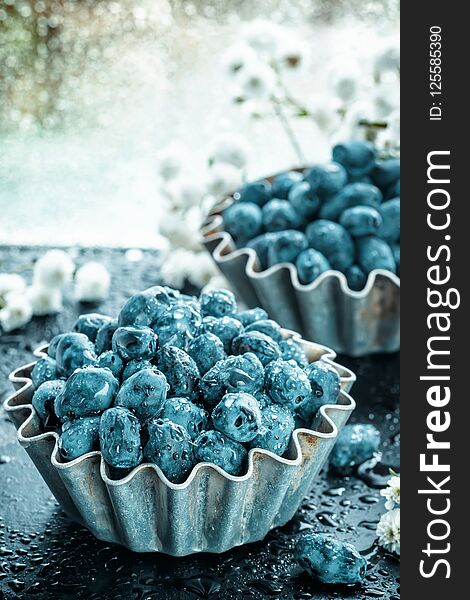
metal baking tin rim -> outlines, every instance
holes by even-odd
[[[308,292],[317,288],[326,280],[332,277],[338,279],[342,291],[352,298],[363,298],[369,295],[375,284],[377,276],[386,277],[398,288],[400,288],[400,278],[390,271],[382,269],[375,269],[369,273],[365,287],[359,291],[352,290],[348,285],[344,274],[336,270],[329,270],[323,273],[312,282],[308,284],[303,284],[299,281],[296,266],[291,263],[279,263],[261,271],[256,270],[257,260],[257,255],[254,249],[248,247],[236,249],[232,236],[227,232],[223,230],[223,219],[221,212],[230,206],[234,201],[234,197],[230,196],[214,205],[201,228],[202,241],[220,241],[212,252],[213,258],[217,264],[227,262],[240,257],[246,256],[245,274],[250,278],[257,279],[264,279],[285,269],[289,271],[291,282],[294,288],[301,292]]]
[[[21,445],[27,445],[46,439],[54,439],[54,448],[50,456],[51,463],[57,470],[64,470],[69,469],[84,461],[96,456],[100,456],[100,475],[105,484],[115,487],[129,483],[138,472],[147,469],[154,470],[162,482],[172,490],[181,490],[187,488],[200,470],[207,469],[214,470],[228,480],[235,482],[249,480],[253,473],[253,457],[255,453],[267,456],[281,464],[292,466],[298,466],[303,459],[300,443],[298,439],[299,435],[312,435],[319,438],[328,439],[335,438],[338,433],[337,426],[327,413],[331,410],[352,412],[356,406],[355,400],[342,388],[340,394],[349,402],[345,404],[329,404],[320,406],[321,424],[327,423],[331,431],[327,433],[305,428],[295,429],[292,436],[296,452],[296,459],[283,458],[267,450],[252,448],[248,454],[248,470],[243,476],[232,476],[216,465],[206,462],[195,465],[187,479],[182,484],[176,484],[169,481],[157,465],[150,463],[141,464],[136,467],[122,479],[112,479],[108,477],[106,464],[99,450],[90,452],[66,463],[57,460],[59,435],[55,432],[47,432],[28,437],[23,435],[23,431],[30,424],[36,413],[31,403],[19,404],[11,404],[33,387],[31,378],[20,374],[32,368],[37,361],[33,361],[16,369],[8,377],[13,384],[24,384],[4,401],[4,408],[9,413],[28,410],[29,414],[17,429],[17,438]],[[314,344],[322,352],[321,359],[347,374],[341,377],[341,381],[352,385],[356,380],[356,375],[349,369],[333,361],[336,356],[334,351],[320,344]],[[47,343],[35,350],[33,354],[39,358],[44,357],[47,347]],[[292,339],[301,340],[300,336],[295,332],[284,329],[283,333]]]

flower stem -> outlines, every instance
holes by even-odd
[[[305,165],[306,163],[305,157],[295,134],[285,113],[283,109],[282,104],[274,95],[271,99],[273,105],[274,111],[286,133],[290,141],[298,159],[301,164]]]

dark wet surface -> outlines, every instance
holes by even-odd
[[[288,600],[329,600],[333,598],[356,599],[382,598],[388,600],[399,600],[399,562],[375,545],[375,527],[384,509],[380,489],[388,477],[388,468],[399,469],[399,355],[383,355],[359,359],[340,357],[338,361],[356,372],[358,380],[351,392],[358,405],[351,421],[374,423],[382,433],[382,457],[379,462],[369,461],[354,471],[341,474],[323,471],[292,521],[280,529],[271,532],[264,541],[235,549],[222,555],[198,555],[179,559],[157,554],[136,554],[117,546],[98,541],[85,529],[71,522],[60,509],[26,454],[16,441],[14,428],[4,413],[0,413],[0,598],[77,599],[195,600],[200,598],[237,600],[278,598]],[[365,584],[357,588],[331,588],[320,586],[300,571],[292,556],[293,541],[300,532],[313,530],[334,533],[337,537],[354,543],[370,562]],[[57,318],[35,319],[21,332],[2,337],[0,344],[0,398],[12,391],[6,375],[14,368],[32,360],[31,350],[58,332],[70,328],[77,314],[97,307],[77,305],[70,297],[63,313]],[[147,251],[142,262],[129,263],[121,251],[86,251],[77,254],[77,262],[92,258],[105,261],[113,276],[113,295],[97,310],[114,314],[127,295],[158,282],[157,254]],[[27,270],[40,250],[0,249],[0,270]]]

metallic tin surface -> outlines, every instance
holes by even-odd
[[[202,242],[225,277],[249,307],[261,306],[284,327],[300,332],[305,339],[314,339],[338,351],[355,357],[377,352],[394,352],[400,349],[400,279],[393,273],[383,270],[375,270],[370,273],[365,288],[358,292],[349,289],[345,275],[337,271],[327,271],[309,285],[300,284],[295,266],[287,263],[279,264],[262,271],[254,250],[247,248],[237,249],[231,236],[223,230],[222,211],[234,201],[228,198],[213,208],[202,230]]]
[[[310,361],[321,358],[333,364],[340,374],[342,389],[337,404],[322,407],[314,424],[315,430],[297,429],[293,434],[286,457],[279,457],[267,451],[252,449],[249,454],[247,474],[239,477],[231,476],[218,467],[207,463],[197,464],[184,484],[174,484],[168,481],[156,465],[141,464],[122,479],[115,480],[99,451],[89,453],[70,462],[64,462],[60,457],[57,446],[58,435],[54,432],[42,432],[42,425],[30,401],[34,390],[30,376],[34,362],[13,371],[10,378],[17,391],[5,401],[4,406],[18,431],[18,439],[42,475],[45,481],[69,517],[85,526],[99,539],[121,544],[136,552],[163,552],[177,557],[199,552],[223,552],[235,546],[263,539],[270,529],[284,524],[291,519],[327,459],[339,432],[347,421],[356,404],[348,393],[356,377],[351,371],[333,362],[335,353],[321,345],[302,341]],[[285,331],[284,336],[293,336],[293,332]],[[45,347],[35,353],[40,357]]]

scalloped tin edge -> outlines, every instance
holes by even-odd
[[[319,411],[320,416],[317,420],[320,429],[330,428],[329,432],[300,428],[295,430],[292,435],[296,453],[295,459],[284,458],[262,449],[252,448],[248,454],[248,468],[246,473],[241,476],[230,475],[218,466],[211,463],[199,463],[194,467],[186,480],[180,484],[176,484],[169,481],[158,466],[150,463],[143,463],[134,468],[124,477],[118,480],[109,478],[107,466],[100,451],[93,451],[69,462],[63,462],[59,460],[58,441],[59,437],[56,432],[46,432],[36,435],[29,436],[24,433],[32,423],[36,413],[34,408],[30,402],[20,403],[26,394],[34,389],[31,378],[26,375],[30,372],[36,361],[23,365],[12,372],[9,377],[10,381],[19,389],[4,401],[4,407],[8,414],[27,410],[29,414],[17,428],[17,439],[24,447],[36,442],[49,439],[54,439],[54,447],[51,457],[51,464],[58,470],[71,469],[81,463],[94,457],[100,457],[100,471],[102,478],[106,485],[117,486],[129,483],[139,471],[150,469],[155,471],[162,482],[172,490],[182,490],[188,487],[195,478],[198,471],[208,467],[221,475],[229,481],[246,481],[253,475],[253,465],[255,454],[260,454],[270,458],[278,463],[293,466],[299,465],[303,459],[299,436],[304,435],[327,439],[336,437],[338,433],[337,426],[328,413],[332,411],[345,411],[352,412],[357,404],[344,388],[349,391],[356,379],[355,373],[345,367],[334,362],[336,353],[323,345],[305,341],[295,332],[284,329],[282,334],[287,338],[291,338],[301,343],[305,350],[311,352],[315,349],[320,358],[334,367],[340,374],[342,387],[340,395],[346,402],[342,404],[331,404],[322,406]],[[39,358],[46,354],[47,344],[35,350],[34,354]]]
[[[324,272],[315,280],[309,284],[303,284],[299,281],[296,267],[291,263],[280,263],[261,271],[260,270],[255,250],[248,248],[237,249],[232,237],[229,233],[223,230],[223,218],[220,213],[228,207],[233,201],[232,197],[214,206],[201,230],[202,240],[204,244],[208,242],[217,243],[211,253],[216,264],[230,261],[245,256],[247,257],[245,272],[249,278],[258,279],[267,278],[279,271],[284,269],[289,270],[293,287],[300,291],[311,291],[321,286],[324,281],[331,277],[337,278],[343,292],[353,298],[360,298],[368,296],[375,284],[378,275],[388,278],[399,289],[400,285],[400,278],[392,272],[381,269],[374,270],[369,273],[364,290],[356,291],[349,288],[345,275],[339,271],[331,270]]]

